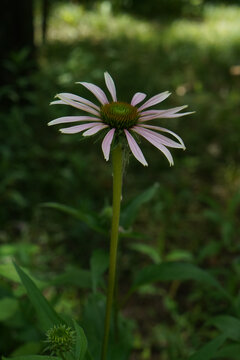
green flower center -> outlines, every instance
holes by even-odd
[[[118,130],[128,129],[132,127],[137,124],[139,117],[139,115],[136,107],[133,106],[124,102],[111,102],[113,103],[106,104],[102,106],[100,111],[103,122],[113,128],[115,128]]]

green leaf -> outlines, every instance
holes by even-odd
[[[217,337],[216,338],[205,345],[199,350],[191,356],[190,356],[188,360],[209,360],[213,359],[216,355],[218,351],[218,349],[222,346],[226,339],[227,338],[223,335],[221,335]]]
[[[93,359],[89,351],[87,351],[85,359],[88,360],[93,360]]]
[[[134,337],[134,333],[133,332],[135,327],[133,322],[128,319],[123,318],[119,313],[118,324],[118,340],[116,343],[115,338],[114,329],[112,328],[110,332],[108,352],[107,360],[129,360],[130,358],[131,349],[133,348]]]
[[[20,356],[8,358],[4,357],[2,357],[2,360],[61,360],[61,358],[52,356],[33,355],[27,355],[23,356]]]
[[[41,351],[42,347],[42,342],[37,342],[31,341],[33,342],[27,342],[21,345],[16,349],[15,349],[13,353],[11,353],[11,357],[21,356],[25,355],[24,356],[28,355],[37,354]]]
[[[89,213],[83,212],[77,209],[61,204],[52,202],[47,202],[49,203],[44,203],[39,206],[43,207],[50,208],[58,210],[64,213],[74,217],[79,220],[80,220],[85,223],[88,227],[94,230],[99,233],[106,235],[107,231],[103,228],[99,227],[98,222],[97,216]]]
[[[88,298],[84,305],[81,318],[81,324],[84,329],[86,336],[88,340],[88,346],[94,360],[99,358],[99,354],[101,353],[103,334],[103,329],[105,309],[105,298],[99,291],[95,294],[91,294]]]
[[[0,275],[5,278],[11,281],[13,281],[17,283],[19,283],[21,282],[19,276],[13,263],[10,263],[6,264],[1,264],[0,267]],[[28,270],[24,270],[25,273],[36,283],[38,287],[43,288],[47,285],[46,282],[44,282],[40,280],[35,279],[30,273]]]
[[[64,273],[59,275],[48,281],[47,285],[73,285],[80,288],[91,288],[91,275],[90,271],[82,269],[74,268],[70,268],[72,269],[67,269]]]
[[[165,261],[193,261],[193,255],[188,251],[181,249],[175,249],[166,255],[165,259],[167,260]]]
[[[130,231],[129,229],[125,230],[126,229],[121,228],[121,231],[119,231],[119,238],[130,238],[138,240],[148,240],[149,238],[148,236],[142,233],[134,231]]]
[[[91,280],[91,275],[90,271],[73,267],[66,270],[61,274],[56,276],[52,279],[44,281],[36,279],[32,275],[28,270],[24,269],[24,272],[37,284],[38,288],[42,289],[50,285],[73,285],[82,288],[91,288],[92,281]],[[18,274],[13,264],[9,263],[10,264],[4,264],[0,265],[0,275],[8,280],[13,281],[17,283],[21,282],[19,278]]]
[[[100,292],[90,295],[84,306],[82,314],[82,319],[81,323],[83,327],[87,337],[88,341],[88,347],[91,353],[94,360],[99,358],[99,354],[101,353],[102,345],[103,333],[103,329],[105,310],[106,303],[105,298]],[[134,326],[132,322],[124,318],[119,313],[118,322],[118,342],[115,341],[115,334],[113,325],[110,328],[108,354],[107,360],[125,360],[129,359],[129,352],[133,345],[134,336],[133,331]]]
[[[104,272],[105,272],[108,267],[109,263],[109,255],[101,250],[95,250],[91,258],[90,263],[92,279],[93,292],[96,292],[97,288],[98,285]]]
[[[85,359],[88,360],[93,360],[93,358],[90,352],[87,350],[87,351]]]
[[[156,264],[160,263],[161,259],[160,256],[156,250],[156,248],[152,246],[141,243],[132,243],[134,244],[129,244],[128,248],[129,247],[131,249],[139,252],[150,257],[152,261]]]
[[[155,195],[159,187],[159,183],[156,183],[153,185],[145,191],[136,197],[122,210],[120,224],[125,228],[127,228],[131,226],[135,220],[136,217],[141,206],[146,203],[150,201]]]
[[[226,337],[231,339],[235,341],[240,341],[240,320],[234,317],[225,315],[221,315],[223,316],[218,316],[209,321],[209,322],[217,327]]]
[[[18,302],[17,300],[13,298],[5,297],[0,300],[0,321],[4,321],[13,316],[18,308]]]
[[[11,281],[13,281],[19,283],[20,283],[19,277],[13,264],[12,263],[8,263],[6,264],[0,264],[0,275],[5,278]]]
[[[224,346],[223,348],[218,351],[215,358],[222,358],[227,359],[231,358],[234,359],[239,360],[240,349],[240,345],[236,344],[234,344],[232,345]]]
[[[18,265],[14,263],[14,265],[16,269],[24,287],[25,287],[30,300],[32,304],[35,309],[38,316],[41,324],[44,330],[46,331],[54,325],[62,324],[63,322],[61,319],[46,299],[41,293],[40,291],[34,283],[28,276]]]
[[[134,281],[132,291],[133,291],[140,286],[144,285],[158,281],[170,281],[177,280],[181,281],[190,280],[195,280],[202,283],[206,285],[215,287],[222,295],[232,301],[231,297],[224,289],[216,279],[206,271],[190,263],[174,262],[167,262],[157,265],[152,265],[144,268],[138,272]]]
[[[85,334],[82,328],[78,325],[76,321],[74,321],[74,325],[76,333],[76,340],[75,355],[75,359],[78,360],[84,360],[86,353],[88,345],[87,339]]]

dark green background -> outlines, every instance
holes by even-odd
[[[132,229],[142,235],[137,240],[133,237],[121,239],[121,262],[120,289],[123,294],[127,291],[129,276],[153,260],[145,253],[133,249],[138,242],[152,247],[161,260],[188,260],[215,274],[230,293],[236,297],[239,277],[239,253],[240,117],[239,103],[240,85],[240,9],[238,1],[191,1],[121,0],[113,2],[89,1],[51,1],[51,7],[46,2],[44,12],[42,2],[26,3],[26,10],[13,6],[14,2],[3,1],[4,15],[1,22],[1,47],[2,51],[1,72],[3,81],[0,90],[1,109],[0,152],[0,202],[0,264],[8,264],[13,257],[40,277],[61,273],[68,266],[88,267],[90,255],[94,249],[108,249],[108,237],[96,233],[83,222],[56,210],[40,207],[43,202],[56,202],[76,208],[86,215],[94,213],[98,214],[101,224],[107,227],[110,221],[111,209],[111,163],[106,163],[101,152],[101,143],[97,136],[83,141],[79,135],[69,136],[61,135],[55,127],[48,128],[47,123],[56,117],[77,114],[73,108],[60,106],[48,107],[57,92],[71,92],[95,100],[75,81],[90,81],[105,89],[103,73],[108,70],[116,82],[118,97],[128,102],[136,91],[146,92],[150,96],[168,90],[173,93],[158,109],[189,104],[189,110],[197,113],[183,118],[156,120],[155,123],[174,131],[184,139],[187,151],[172,150],[175,166],[171,169],[162,153],[143,140],[140,145],[150,166],[146,169],[132,157],[124,171],[123,206],[155,183],[159,183],[158,189],[149,203],[141,207]],[[126,315],[135,320],[137,324],[134,359],[178,360],[185,357],[215,334],[214,330],[203,325],[212,315],[232,313],[225,303],[216,298],[213,290],[206,292],[191,284],[173,284],[148,288],[127,304]],[[32,331],[32,316],[22,318],[20,314],[0,323],[2,353],[9,355],[24,343],[40,340]],[[81,312],[78,292],[72,288],[50,289],[59,310],[78,316]],[[0,298],[13,296],[14,287],[11,282],[0,277]]]

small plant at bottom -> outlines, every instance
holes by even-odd
[[[46,351],[50,351],[51,355],[59,355],[63,358],[63,354],[72,350],[75,343],[76,339],[75,331],[63,324],[59,325],[55,325],[46,332],[46,337],[48,338],[44,341],[47,343]]]

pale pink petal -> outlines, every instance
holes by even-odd
[[[104,155],[104,159],[105,158],[107,162],[109,159],[110,150],[113,138],[115,131],[115,129],[113,128],[107,133],[103,140],[102,145],[102,150]]]
[[[147,162],[140,148],[135,140],[131,134],[125,129],[124,130],[125,134],[130,148],[133,154],[137,160],[145,166],[148,166]]]
[[[53,120],[48,123],[48,126],[65,123],[74,122],[91,121],[99,121],[101,122],[102,120],[98,118],[89,116],[69,116],[67,117],[61,117]]]
[[[62,104],[66,105],[64,104],[66,103],[61,100],[57,100],[50,102],[50,105]]]
[[[87,123],[89,124],[84,124],[70,127],[61,129],[59,131],[62,133],[69,134],[73,134],[78,133],[85,130],[93,127],[100,124],[96,123]]]
[[[88,130],[83,133],[83,136],[88,136],[96,134],[96,133],[105,128],[109,126],[104,124],[103,124],[99,124],[95,126]]]
[[[161,93],[154,96],[147,101],[140,107],[139,108],[138,110],[140,111],[144,109],[155,105],[161,102],[167,98],[171,93],[167,91],[162,93]]]
[[[141,122],[143,122],[155,119],[162,118],[170,119],[171,118],[177,118],[188,115],[193,113],[195,112],[185,112],[187,113],[183,113],[169,114],[165,113],[145,116],[140,117],[139,120]]]
[[[181,113],[174,114],[170,114],[165,117],[167,118],[176,118],[188,115],[195,113],[195,111],[191,112]]]
[[[137,92],[133,97],[131,101],[131,105],[134,106],[135,106],[139,103],[145,99],[146,95],[146,94],[139,92]]]
[[[182,148],[184,147],[180,144],[170,139],[165,136],[151,130],[146,129],[139,126],[135,126],[133,129],[134,131],[143,136],[147,136],[147,137],[152,139],[152,140],[169,147],[176,148]]]
[[[62,93],[58,94],[68,99],[73,100],[74,100],[81,103],[89,106],[99,111],[100,111],[100,107],[95,104],[92,102],[82,97],[78,96],[74,94],[68,93]]]
[[[112,78],[108,72],[106,72],[104,73],[105,81],[106,85],[111,95],[114,102],[118,101],[117,100],[116,93],[116,89],[115,84]]]
[[[154,115],[161,114],[159,115],[166,114],[174,114],[188,107],[188,105],[183,105],[185,106],[181,106],[173,108],[162,110],[153,109],[142,111],[140,113],[141,116],[149,115],[153,114]]]
[[[109,103],[109,102],[105,94],[102,89],[97,86],[97,85],[86,82],[78,82],[85,87],[96,96],[96,97],[100,102],[100,103],[104,105],[105,104]]]
[[[175,118],[180,117],[194,113],[195,112],[177,113],[187,107],[189,105],[185,105],[183,106],[177,107],[164,110],[149,110],[141,112],[140,115],[141,115],[139,119],[141,123],[142,122],[152,120],[158,118]]]
[[[142,127],[151,129],[163,132],[166,132],[172,135],[177,139],[178,139],[181,144],[182,144],[182,148],[185,150],[186,148],[184,143],[180,136],[179,136],[175,133],[174,132],[162,127],[149,125],[141,124],[142,125],[138,125],[138,127]]]
[[[162,151],[164,155],[165,155],[168,160],[170,164],[170,166],[174,164],[172,156],[169,150],[163,145],[148,135],[147,135],[143,133],[140,134],[138,127],[135,128],[133,128],[131,129],[137,133],[138,133],[142,136],[161,151]]]
[[[58,97],[62,100],[64,104],[69,105],[82,110],[84,111],[92,114],[98,116],[100,115],[98,111],[89,106],[72,100],[68,99],[63,96],[59,94],[58,93]]]
[[[142,116],[139,118],[139,122],[143,122],[148,121],[159,118],[165,118],[164,113],[160,114],[154,114]]]

